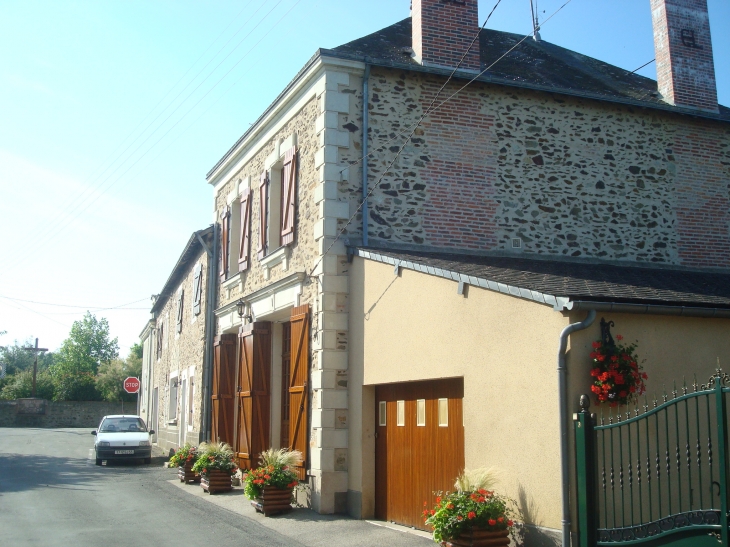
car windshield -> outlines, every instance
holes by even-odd
[[[143,421],[139,418],[123,417],[117,418],[106,418],[102,423],[99,429],[100,432],[139,432],[148,431]]]

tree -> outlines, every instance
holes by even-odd
[[[137,395],[128,393],[123,388],[123,382],[128,377],[140,377],[142,370],[142,362],[138,349],[142,348],[136,343],[130,350],[130,352],[126,360],[113,360],[100,366],[96,381],[96,387],[103,399],[111,402],[120,401],[136,401]]]
[[[54,361],[51,371],[53,375],[55,389],[54,400],[99,400],[100,396],[96,386],[96,375],[100,366],[118,358],[118,343],[117,338],[110,340],[108,321],[103,317],[100,321],[88,311],[82,319],[73,323],[69,337],[64,341]]]
[[[11,400],[22,398],[28,398],[32,396],[32,370],[23,370],[10,377],[0,392],[0,399]],[[36,386],[36,396],[48,400],[53,399],[55,390],[53,378],[47,370],[37,373]]]

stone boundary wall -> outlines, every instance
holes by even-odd
[[[117,403],[88,401],[43,401],[43,414],[22,413],[24,399],[18,401],[0,401],[0,427],[66,428],[71,427],[88,428],[93,429],[97,427],[103,416],[111,414],[136,414],[136,402]]]

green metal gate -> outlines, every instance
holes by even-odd
[[[727,480],[728,422],[726,398],[730,388],[730,377],[719,369],[706,385],[684,386],[657,400],[626,412],[598,416],[589,413],[590,402],[587,396],[581,396],[582,412],[574,416],[577,472],[579,547],[618,545],[709,547],[728,546],[728,484]]]

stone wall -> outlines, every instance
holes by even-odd
[[[156,441],[158,446],[166,451],[188,442],[198,444],[202,426],[201,419],[204,351],[205,347],[205,317],[208,276],[208,256],[198,243],[199,252],[197,259],[190,262],[183,279],[168,298],[163,307],[157,315],[156,326],[164,325],[161,356],[153,353],[150,386],[151,391],[158,390],[158,403],[156,427],[157,434]],[[197,316],[193,312],[193,288],[194,274],[197,264],[202,264],[202,288],[200,312]],[[170,379],[178,377],[178,394],[176,407],[170,411]],[[177,333],[176,318],[179,291],[183,289],[183,318],[181,331]],[[193,381],[193,416],[191,422],[188,414],[190,381]],[[184,396],[185,398],[186,420],[185,430],[181,432],[180,428],[182,421],[181,410]],[[181,391],[183,379],[186,383],[186,392]],[[156,344],[152,344],[153,352]]]
[[[16,401],[0,401],[0,427],[64,428],[76,427],[93,429],[97,427],[104,416],[112,414],[121,414],[125,413],[135,415],[137,411],[135,402],[121,403],[74,401],[43,401],[42,407],[43,414],[22,414],[22,402]]]
[[[473,84],[424,120],[391,169],[385,172],[403,141],[397,134],[416,123],[443,82],[434,76],[384,69],[373,69],[371,77],[370,114],[370,151],[383,147],[370,162],[369,185],[382,181],[370,200],[369,235],[372,245],[379,241],[476,251],[512,252],[519,243],[521,253],[705,267],[730,267],[730,124],[596,101],[512,88]],[[454,93],[464,83],[455,81],[442,92],[439,102]]]

